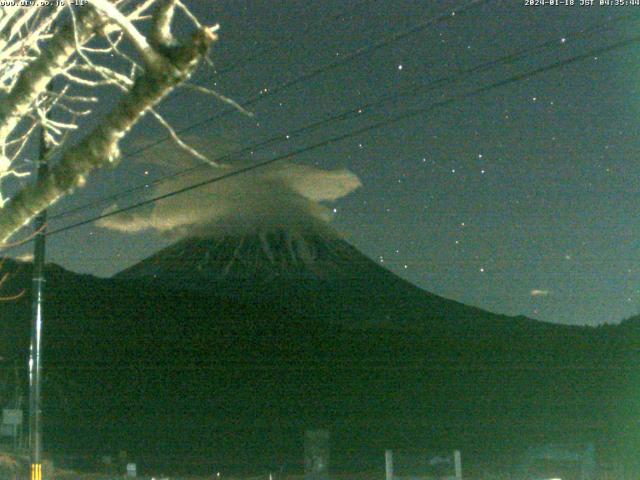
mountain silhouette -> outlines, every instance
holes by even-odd
[[[252,235],[185,238],[109,279],[77,274],[51,264],[47,269],[43,364],[44,372],[45,446],[54,453],[104,454],[127,450],[142,466],[198,473],[227,469],[231,471],[300,470],[304,429],[324,427],[332,432],[332,464],[335,469],[366,470],[378,466],[384,448],[461,448],[469,465],[476,459],[507,457],[528,445],[552,441],[592,441],[618,454],[630,445],[635,433],[627,428],[639,412],[632,376],[637,372],[640,330],[626,325],[595,328],[565,326],[494,314],[423,291],[376,264],[324,225],[293,231],[278,229]],[[5,406],[14,400],[13,364],[27,366],[31,264],[7,260],[8,294],[24,289],[26,294],[17,301],[0,303],[0,352],[5,364],[2,396]]]

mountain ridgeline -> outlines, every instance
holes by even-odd
[[[595,328],[573,327],[493,314],[421,290],[379,266],[322,224],[290,230],[279,229],[251,234],[185,238],[107,280],[73,273],[53,265],[48,266],[44,336],[44,392],[45,444],[48,449],[100,454],[129,451],[140,464],[195,473],[223,469],[239,471],[300,470],[304,429],[325,427],[332,432],[332,464],[336,470],[369,470],[379,468],[384,448],[461,448],[468,459],[505,455],[529,445],[550,442],[594,442],[609,455],[629,453],[637,438],[640,322]],[[8,260],[4,267],[11,275],[7,295],[24,288],[27,294],[16,301],[0,303],[5,405],[14,397],[13,364],[27,365],[31,264]]]

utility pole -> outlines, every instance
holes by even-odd
[[[45,209],[35,218],[35,237],[32,282],[32,318],[29,369],[29,440],[31,473],[30,480],[42,480],[42,475],[41,388],[41,354],[44,292],[45,276],[45,252],[47,210]],[[46,128],[42,125],[40,135],[39,155],[36,181],[48,173],[49,168],[46,156],[49,150],[46,138]],[[46,92],[52,91],[50,84]]]

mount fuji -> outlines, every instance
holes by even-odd
[[[494,314],[426,292],[381,267],[341,238],[325,223],[308,222],[244,232],[192,236],[181,240],[108,279],[73,273],[54,265],[48,266],[44,338],[46,441],[66,451],[107,454],[123,450],[134,451],[142,464],[189,469],[204,465],[214,451],[217,464],[232,470],[272,468],[301,461],[302,434],[306,428],[329,428],[334,439],[332,457],[335,468],[367,469],[389,445],[401,448],[420,446],[489,450],[503,444],[520,446],[544,440],[609,439],[638,413],[627,373],[638,361],[640,332],[623,326],[598,329],[565,326]],[[11,293],[23,289],[28,293],[16,302],[0,302],[0,357],[26,366],[29,326],[30,263],[7,261],[4,270],[11,274]],[[4,369],[0,399],[8,406],[14,391],[12,369]]]
[[[248,234],[231,234],[191,237],[182,240],[160,251],[119,273],[113,278],[161,278],[165,280],[177,279],[181,282],[193,280],[197,285],[206,287],[206,282],[245,280],[269,283],[278,277],[301,280],[331,280],[336,278],[361,274],[376,267],[372,261],[339,237],[328,225],[323,225],[318,221],[310,221],[305,227],[261,229]]]
[[[190,289],[204,291],[218,297],[243,298],[254,302],[267,304],[281,300],[291,309],[309,313],[313,311],[323,317],[330,311],[331,317],[322,320],[352,327],[433,327],[442,322],[448,322],[450,327],[474,319],[494,320],[499,319],[500,323],[531,325],[539,323],[520,317],[503,317],[429,293],[402,279],[369,258],[342,238],[325,222],[311,218],[292,227],[280,226],[262,229],[243,234],[236,233],[230,234],[187,237],[165,248],[115,275],[112,279],[120,281],[137,281],[166,288]],[[490,322],[484,325],[480,321],[478,326],[487,327],[494,324]]]

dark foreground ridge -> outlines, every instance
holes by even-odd
[[[304,429],[325,427],[332,432],[332,465],[339,470],[365,470],[379,467],[384,448],[462,448],[467,459],[506,457],[529,445],[551,442],[595,442],[603,455],[632,457],[638,414],[639,322],[596,328],[571,327],[497,315],[425,292],[390,273],[326,229],[239,237],[184,239],[108,280],[77,274],[49,265],[44,340],[44,402],[46,448],[63,452],[114,454],[125,449],[143,465],[203,472],[219,470],[254,471],[301,468]],[[28,293],[18,301],[0,303],[0,355],[4,359],[2,400],[6,406],[14,398],[13,365],[25,366],[28,352],[30,264],[8,261],[4,267],[12,273],[7,295],[24,287]]]

